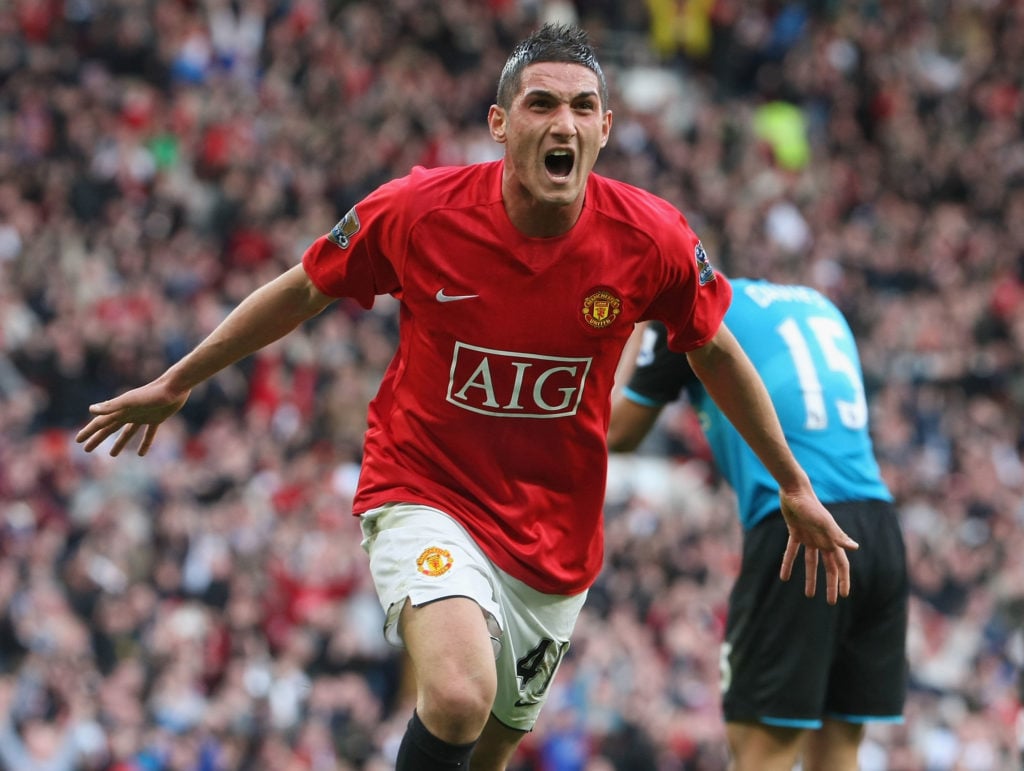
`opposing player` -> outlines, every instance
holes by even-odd
[[[802,543],[805,563],[826,562],[828,601],[849,593],[847,549],[858,548],[818,501],[785,442],[762,382],[721,320],[731,298],[730,284],[716,273],[684,217],[663,200],[591,172],[613,124],[604,74],[581,29],[547,25],[516,47],[504,67],[488,118],[490,133],[505,149],[503,160],[457,168],[418,169],[373,191],[305,251],[301,263],[251,294],[195,349],[151,383],[90,408],[93,416],[77,437],[90,452],[118,431],[110,452],[117,456],[141,430],[140,455],[150,449],[160,423],[180,409],[197,383],[286,334],[342,296],[369,308],[381,293],[401,301],[398,350],[369,409],[361,476],[354,502],[391,641],[405,645],[413,665],[417,694],[415,709],[398,752],[398,771],[471,768],[475,771],[504,768],[523,734],[534,726],[589,587],[602,564],[602,513],[611,386],[621,351],[636,321],[655,317],[666,323],[675,348],[692,351],[694,366],[781,484],[781,500],[791,531],[781,571],[787,577]]]
[[[724,320],[760,373],[774,403],[788,443],[811,478],[817,494],[843,528],[865,548],[850,557],[852,579],[859,589],[846,603],[836,606],[794,595],[778,583],[773,555],[787,540],[786,526],[778,508],[778,491],[774,480],[703,388],[684,355],[669,350],[664,326],[653,324],[646,328],[632,377],[615,401],[609,431],[609,448],[618,451],[634,450],[653,426],[662,408],[685,392],[700,416],[717,468],[736,493],[744,538],[741,571],[732,592],[722,657],[723,706],[734,771],[790,771],[801,754],[804,771],[856,771],[858,751],[866,722],[900,722],[905,696],[908,583],[903,540],[897,513],[873,455],[864,385],[855,341],[847,322],[833,303],[812,288],[734,279],[734,301]]]

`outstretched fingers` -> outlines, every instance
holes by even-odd
[[[120,432],[111,446],[110,456],[120,455],[143,428],[142,440],[138,448],[138,455],[143,456],[148,452],[154,441],[159,427],[165,420],[178,411],[188,398],[189,392],[169,392],[165,385],[155,382],[127,392],[113,399],[91,405],[89,411],[93,417],[77,434],[76,441],[82,444],[87,452],[91,452],[116,433]]]
[[[99,415],[91,420],[88,424],[81,429],[76,436],[76,442],[83,444],[85,451],[91,452],[122,427],[123,423],[109,415]]]
[[[851,591],[850,565],[846,551],[859,549],[859,544],[840,530],[829,548],[820,548],[804,544],[790,532],[779,575],[782,581],[788,581],[791,577],[794,564],[802,545],[804,549],[805,577],[805,596],[812,597],[816,594],[819,561],[824,561],[826,576],[826,598],[829,604],[837,604],[839,597],[847,597]]]
[[[110,437],[120,431],[111,448],[109,454],[113,457],[120,455],[140,430],[144,429],[142,440],[138,449],[138,455],[143,456],[147,454],[155,439],[159,425],[134,422],[123,423],[106,415],[93,420],[78,433],[76,441],[83,444],[85,451],[90,452],[94,450]]]

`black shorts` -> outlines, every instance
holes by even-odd
[[[826,603],[824,565],[820,565],[816,597],[805,598],[803,551],[798,555],[790,582],[782,582],[778,576],[788,534],[781,514],[772,514],[745,533],[741,571],[731,593],[725,640],[721,656],[724,717],[727,722],[752,721],[799,728],[818,728],[825,717],[857,722],[901,722],[907,682],[906,638],[909,590],[904,542],[895,506],[878,500],[826,505],[841,528],[861,545],[859,551],[849,552],[852,592],[832,607]]]

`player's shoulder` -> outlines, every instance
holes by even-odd
[[[415,166],[403,180],[403,184],[408,188],[414,200],[437,207],[473,204],[486,204],[500,198],[501,161],[492,161],[465,165],[432,167]]]
[[[660,238],[675,233],[682,233],[688,238],[695,238],[684,214],[670,202],[651,192],[622,181],[592,173],[588,184],[587,195],[587,205],[600,215]]]

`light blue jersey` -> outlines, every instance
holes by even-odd
[[[880,474],[868,429],[868,411],[861,367],[854,337],[844,317],[828,299],[815,290],[801,286],[785,286],[745,279],[734,279],[734,301],[724,320],[756,367],[771,396],[790,447],[812,481],[815,492],[823,503],[870,499],[893,500]],[[702,388],[691,392],[719,471],[735,490],[743,528],[748,528],[779,506],[778,486],[760,461]]]
[[[854,337],[844,317],[831,301],[815,290],[804,286],[784,286],[759,280],[733,279],[734,300],[724,320],[756,367],[769,392],[792,451],[809,476],[817,496],[824,503],[892,499],[873,454],[862,372]],[[623,392],[628,398],[651,407],[673,401],[685,387],[693,405],[698,411],[718,469],[737,494],[740,519],[745,530],[779,507],[778,486],[763,465],[700,385],[684,355],[668,350],[664,327],[653,323],[645,334],[633,377]]]

